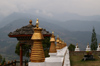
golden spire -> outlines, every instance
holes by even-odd
[[[60,50],[61,49],[63,48],[60,46],[62,46],[61,41],[61,39],[59,39]]]
[[[31,18],[29,22],[30,24],[31,25],[32,25],[32,21]]]
[[[88,48],[90,48],[89,43],[87,44]]]
[[[54,32],[52,32],[52,36],[51,37],[50,42],[55,42],[55,39]]]
[[[39,26],[39,21],[37,17],[36,25],[37,29]]]
[[[60,49],[60,45],[59,40],[60,42],[59,37],[57,34],[57,41],[56,39],[57,44],[56,45],[56,49],[59,50]]]
[[[59,35],[56,36],[59,38]]]
[[[78,46],[78,43],[75,44]]]
[[[76,48],[78,48],[78,43],[76,43]]]
[[[56,42],[59,42],[59,35],[57,35],[57,39]]]
[[[67,46],[66,42],[65,41],[65,46]]]
[[[62,42],[62,48],[65,47],[64,40]]]
[[[36,24],[36,28],[34,28],[34,32],[31,39],[34,40],[33,43],[33,45],[31,51],[31,57],[30,58],[31,62],[44,62],[45,60],[44,52],[42,44],[43,37],[44,38],[42,33],[40,32],[42,32],[42,28],[39,28],[39,25],[38,20],[37,18]]]
[[[99,44],[100,46],[100,43]]]
[[[51,43],[49,53],[56,53],[57,51],[56,52],[55,40],[54,32],[52,32],[52,35],[50,41]]]

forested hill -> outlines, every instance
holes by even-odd
[[[50,32],[54,31],[55,32],[55,36],[59,35],[61,38],[61,39],[65,40],[65,41],[67,44],[68,45],[71,43],[76,45],[76,43],[78,43],[81,50],[85,50],[87,43],[90,43],[91,42],[91,38],[92,32],[89,32],[92,31],[92,27],[91,30],[89,31],[71,31],[67,29],[68,24],[63,22],[59,24],[59,23],[56,22],[58,21],[42,18],[43,17],[39,17],[39,23],[40,27],[45,28],[46,30]],[[29,19],[29,17],[25,17],[21,16],[21,18],[17,18],[16,16],[16,19],[12,19],[13,20],[9,21],[11,18],[10,15],[7,19],[7,21],[5,18],[5,22],[7,22],[5,26],[1,28],[0,29],[0,53],[4,56],[9,59],[15,58],[19,58],[15,56],[17,56],[15,53],[15,48],[18,41],[14,38],[12,38],[8,37],[8,33],[20,28],[23,26],[25,26],[29,24],[30,17]],[[32,17],[34,18],[30,18],[33,20],[33,24],[37,23],[36,22],[37,16]],[[98,44],[100,41],[100,35],[97,34]],[[23,16],[28,16],[26,15],[25,15]],[[16,57],[11,57],[14,56]],[[71,27],[73,27],[72,25]],[[70,24],[69,25],[70,27]]]

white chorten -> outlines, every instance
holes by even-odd
[[[78,42],[76,45],[75,51],[80,51],[79,47],[78,46]]]
[[[91,51],[89,44],[88,42],[86,49],[86,51]]]
[[[100,42],[97,49],[97,51],[100,51]]]

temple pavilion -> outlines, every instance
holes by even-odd
[[[8,36],[12,38],[17,38],[18,42],[19,40],[20,46],[20,66],[24,65],[23,64],[22,62],[23,60],[22,51],[23,53],[22,48],[22,47],[24,44],[31,45],[33,44],[33,40],[31,40],[31,38],[34,32],[34,30],[33,29],[37,26],[32,24],[32,20],[30,20],[28,25],[27,25],[15,30],[15,31],[9,33]],[[50,32],[45,30],[47,29],[43,29],[42,32],[44,38],[47,37],[49,37],[50,39],[51,33],[48,33]],[[38,19],[37,20],[38,22]]]

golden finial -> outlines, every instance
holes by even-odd
[[[54,34],[54,31],[52,31],[52,34]]]
[[[89,43],[86,44],[89,45]]]
[[[30,24],[31,25],[32,25],[32,21],[31,18],[29,22]]]
[[[57,35],[57,38],[59,38],[59,35]]]
[[[39,21],[37,17],[36,25],[37,29],[39,26]]]
[[[100,46],[100,43],[99,44]]]
[[[78,43],[75,44],[78,45]]]
[[[54,36],[54,31],[52,31],[52,36]]]

